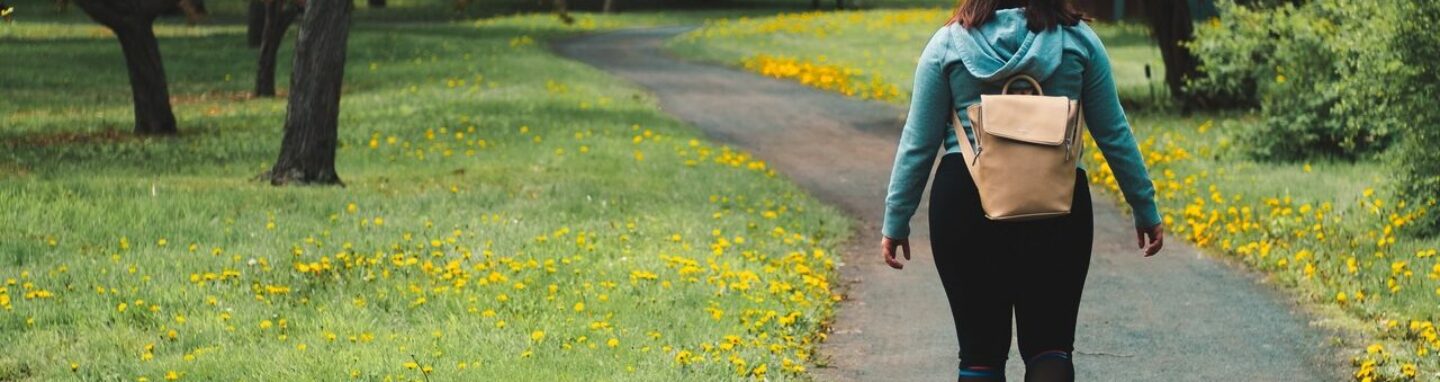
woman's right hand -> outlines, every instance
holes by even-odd
[[[1139,248],[1141,248],[1145,257],[1149,257],[1158,253],[1163,248],[1163,239],[1164,235],[1163,224],[1158,224],[1149,228],[1137,228],[1137,241]]]
[[[903,264],[899,262],[896,256],[896,251],[897,247],[903,249],[904,257],[907,261],[911,259],[910,252],[910,248],[908,239],[893,239],[889,237],[883,237],[882,242],[882,255],[886,264],[895,269],[903,269]]]

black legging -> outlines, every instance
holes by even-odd
[[[960,154],[948,154],[943,157],[932,186],[929,218],[934,259],[954,316],[960,345],[961,368],[985,367],[1003,370],[1010,346],[1012,309],[1017,328],[1020,354],[1027,361],[1042,353],[1057,351],[1072,352],[1078,310],[1091,254],[1093,219],[1088,182],[1083,171],[1077,174],[1072,212],[1067,216],[1026,222],[994,222],[984,216],[975,186]]]

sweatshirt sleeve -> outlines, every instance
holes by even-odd
[[[1155,189],[1150,179],[1142,156],[1119,101],[1107,53],[1097,36],[1087,30],[1085,34],[1090,46],[1089,59],[1084,71],[1081,99],[1084,116],[1090,132],[1114,174],[1125,199],[1132,209],[1135,226],[1140,229],[1152,227],[1162,222],[1155,203]]]
[[[909,223],[918,206],[939,148],[942,144],[953,107],[949,81],[944,72],[945,62],[951,40],[947,28],[942,28],[931,39],[920,56],[915,75],[910,107],[899,143],[888,189],[882,232],[885,236],[896,239],[907,239],[910,233]]]

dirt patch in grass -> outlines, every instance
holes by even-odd
[[[83,132],[68,131],[24,134],[8,137],[0,137],[0,146],[10,149],[21,147],[49,147],[76,144],[111,143],[117,143],[135,140],[140,138],[131,133],[113,129],[106,129],[101,131]],[[5,172],[8,166],[4,164],[0,164],[0,172]]]

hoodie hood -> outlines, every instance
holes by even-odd
[[[1019,74],[1028,74],[1040,81],[1048,79],[1059,66],[1065,41],[1061,28],[1053,28],[1037,33],[1030,31],[1022,8],[997,10],[992,19],[979,27],[972,29],[953,24],[951,28],[958,46],[958,52],[965,67],[975,78],[988,82],[997,82]]]

